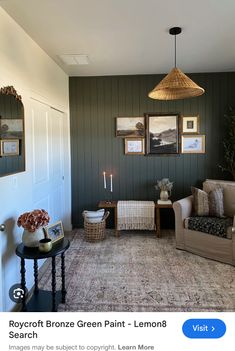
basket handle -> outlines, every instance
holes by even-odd
[[[103,217],[102,221],[106,220],[108,217],[110,213],[109,211],[106,211]]]

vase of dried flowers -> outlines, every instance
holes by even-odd
[[[16,224],[20,227],[21,225],[24,229],[24,231],[22,236],[22,240],[23,244],[27,247],[38,247],[39,245],[39,241],[47,237],[46,234],[43,229],[49,222],[50,218],[48,214],[45,210],[41,209],[37,209],[30,212],[23,213],[18,219]]]
[[[155,189],[158,190],[160,190],[160,199],[163,201],[167,201],[170,195],[171,195],[171,191],[173,186],[173,182],[170,182],[168,178],[163,178],[162,180],[158,180],[157,183],[157,185],[155,185]]]

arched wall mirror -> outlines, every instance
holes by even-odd
[[[8,86],[0,89],[0,177],[25,171],[25,144],[24,121],[24,108],[21,97],[16,91],[13,86]]]

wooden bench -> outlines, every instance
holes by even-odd
[[[120,234],[118,229],[117,231],[117,201],[100,201],[98,205],[99,208],[112,209],[114,210],[114,226],[116,234],[116,235],[118,238]],[[160,217],[160,209],[165,208],[172,208],[172,203],[170,204],[158,204],[156,201],[155,203],[155,218],[156,232],[156,236],[159,238],[161,236]]]

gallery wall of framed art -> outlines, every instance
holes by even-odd
[[[164,156],[168,155],[191,154],[205,154],[206,135],[200,133],[200,119],[199,115],[182,115],[179,113],[155,113],[144,113],[144,116],[136,117],[116,117],[116,124],[115,136],[124,139],[124,154],[127,155]]]

